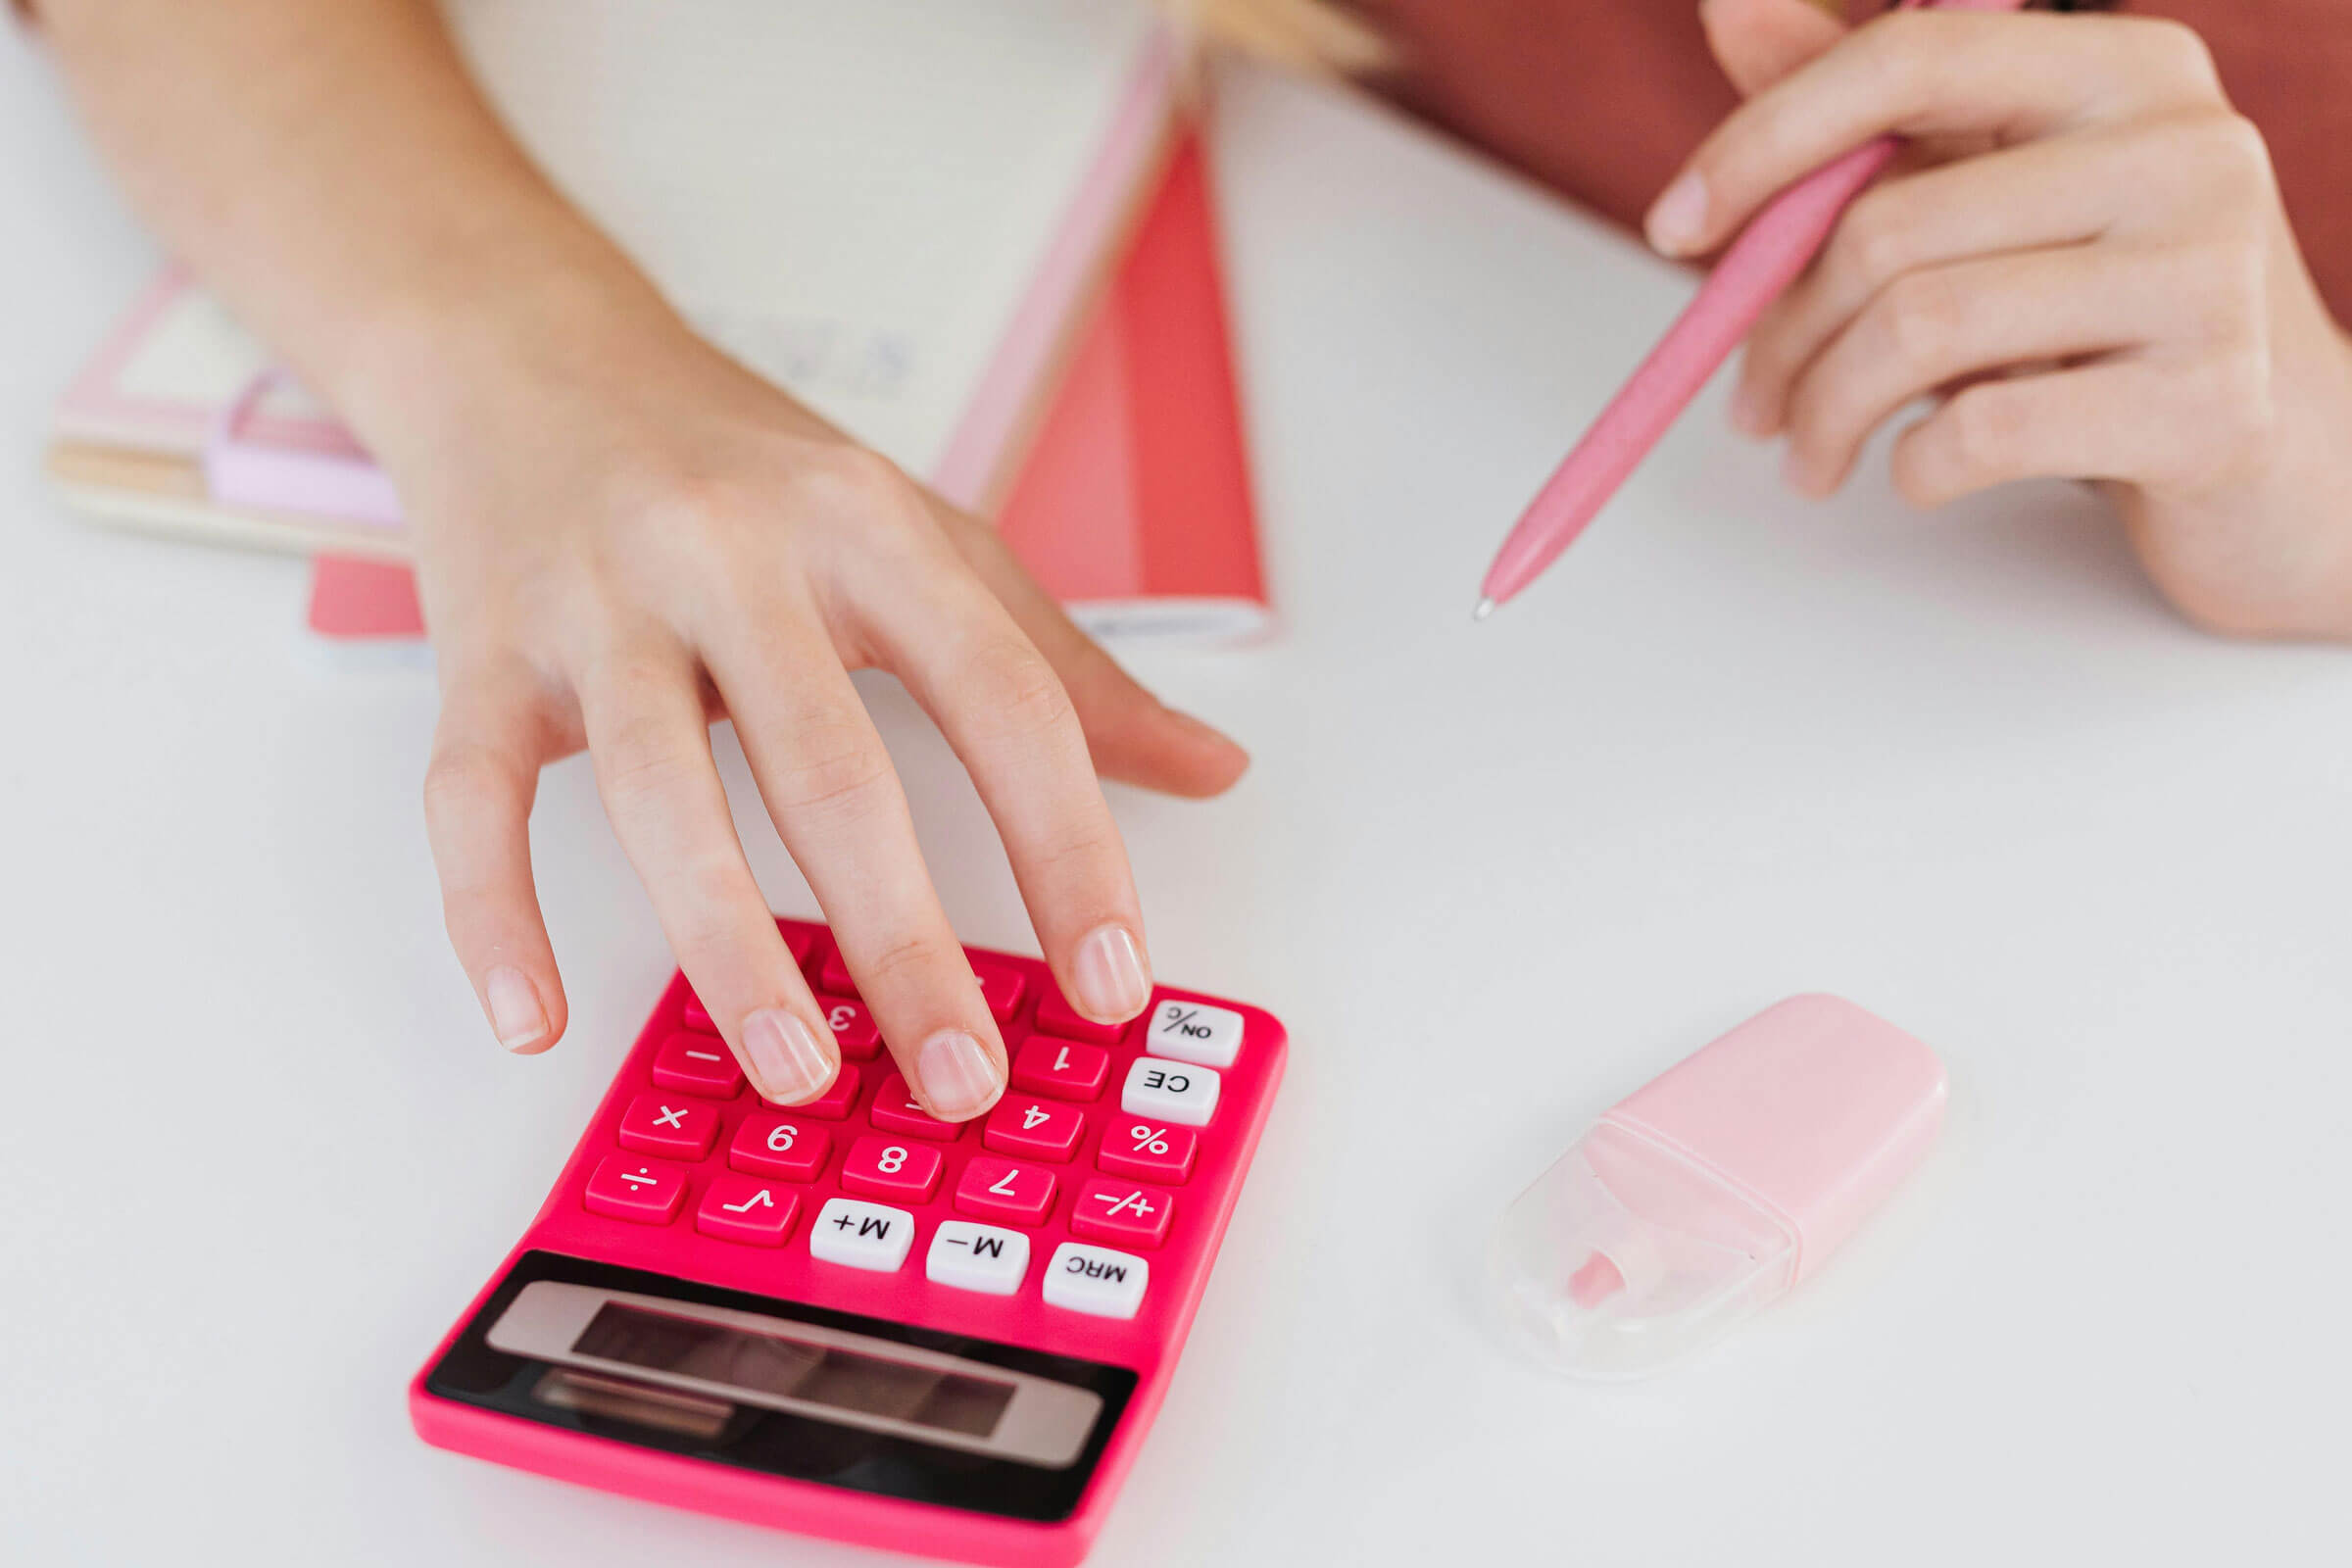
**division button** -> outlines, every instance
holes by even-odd
[[[1025,1274],[1030,1252],[1030,1239],[1020,1232],[960,1220],[942,1221],[927,1253],[926,1274],[930,1281],[958,1289],[999,1296],[1009,1296],[1017,1292]]]
[[[660,1225],[668,1223],[679,1207],[686,1191],[686,1174],[682,1168],[621,1155],[604,1157],[587,1183],[583,1196],[584,1207],[600,1214],[636,1223]]]
[[[878,1272],[894,1272],[902,1266],[910,1249],[916,1222],[906,1210],[856,1200],[835,1198],[825,1202],[809,1232],[810,1254],[823,1261]]]
[[[1042,1282],[1042,1297],[1048,1305],[1105,1318],[1130,1319],[1137,1313],[1148,1286],[1149,1265],[1146,1259],[1109,1249],[1066,1242],[1056,1249]]]

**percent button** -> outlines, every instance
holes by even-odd
[[[1171,1186],[1184,1184],[1191,1174],[1200,1137],[1193,1129],[1161,1119],[1116,1118],[1106,1127],[1098,1158],[1098,1166],[1104,1173]]]

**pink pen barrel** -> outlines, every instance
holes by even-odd
[[[1478,616],[1518,594],[1573,543],[1753,326],[1767,307],[1803,271],[1833,232],[1844,209],[1891,161],[1901,142],[1889,134],[1852,149],[1785,189],[1759,212],[1719,262],[1696,296],[1531,502],[1491,564],[1482,586]],[[1943,0],[1936,10],[2016,11],[2026,0]],[[1924,9],[1932,0],[1901,0],[1900,9]]]
[[[1533,500],[1491,565],[1481,591],[1497,605],[1516,595],[1576,539],[1756,323],[1763,312],[1805,268],[1830,235],[1848,201],[1881,172],[1896,151],[1895,139],[1884,136],[1844,154],[1789,188],[1756,217],[1725,254],[1699,292]]]

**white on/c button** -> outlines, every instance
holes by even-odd
[[[1143,1056],[1132,1062],[1122,1090],[1121,1110],[1130,1115],[1158,1118],[1189,1126],[1202,1126],[1208,1124],[1219,1099],[1220,1077],[1214,1068]]]
[[[942,1221],[927,1253],[926,1274],[930,1281],[959,1289],[1000,1296],[1015,1294],[1025,1275],[1030,1250],[1029,1238],[1021,1232],[958,1220]]]
[[[1140,1306],[1149,1281],[1149,1262],[1144,1258],[1116,1250],[1075,1243],[1063,1243],[1056,1249],[1042,1284],[1043,1298],[1050,1305],[1096,1316],[1123,1319],[1133,1318]]]
[[[1153,1008],[1144,1039],[1144,1050],[1152,1054],[1222,1069],[1232,1065],[1243,1044],[1244,1020],[1240,1013],[1228,1008],[1179,1000],[1164,1000]]]
[[[825,1202],[809,1232],[809,1252],[820,1260],[872,1271],[891,1272],[901,1268],[910,1249],[916,1222],[906,1210],[839,1197]]]

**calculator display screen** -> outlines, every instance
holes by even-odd
[[[687,1316],[651,1311],[617,1301],[606,1301],[571,1348],[577,1354],[869,1416],[885,1417],[923,1429],[988,1438],[1017,1392],[1014,1384],[865,1353],[813,1340],[752,1332]]]

